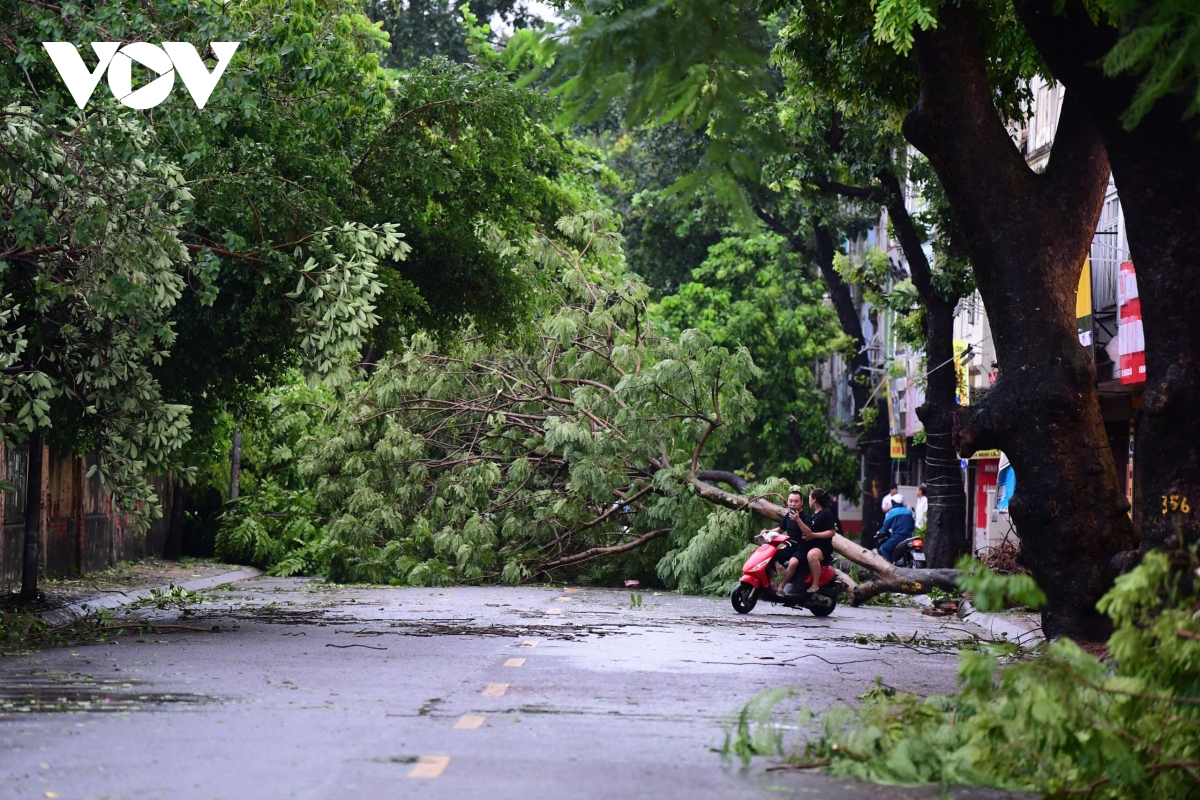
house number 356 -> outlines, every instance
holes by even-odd
[[[1165,515],[1170,512],[1177,511],[1184,513],[1190,513],[1191,508],[1187,497],[1176,494],[1162,495],[1162,514]]]

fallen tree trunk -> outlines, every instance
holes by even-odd
[[[876,577],[869,581],[848,586],[851,605],[858,605],[879,594],[891,592],[910,594],[923,594],[934,588],[958,592],[957,581],[962,573],[955,569],[905,569],[896,567],[877,553],[856,544],[840,534],[833,536],[833,549],[847,560],[874,572]],[[749,511],[772,520],[781,521],[786,509],[761,497],[749,497],[728,492],[705,482],[696,477],[690,477],[688,482],[702,498],[714,504],[740,511]]]

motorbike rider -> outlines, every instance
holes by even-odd
[[[890,562],[894,563],[894,552],[897,546],[912,536],[915,528],[913,512],[905,507],[902,500],[894,501],[891,508],[887,513],[877,535],[880,540],[884,540],[878,549],[880,554]]]
[[[788,509],[780,525],[774,531],[787,534],[790,542],[777,552],[776,564],[787,564],[779,587],[781,591],[791,581],[796,572],[802,558],[806,561],[813,579],[809,591],[814,593],[820,590],[821,564],[830,560],[832,556],[832,540],[835,530],[835,521],[832,510],[832,497],[822,489],[815,488],[810,492],[809,501],[815,513],[810,517],[802,512],[803,500],[800,492],[794,491],[790,493],[787,501]]]
[[[781,593],[798,563],[798,555],[802,542],[802,532],[799,526],[803,516],[803,494],[798,490],[794,490],[789,493],[786,503],[787,509],[779,525],[769,532],[785,534],[788,538],[786,544],[778,549],[774,558],[776,575],[784,574],[788,576],[776,587]],[[767,528],[761,533],[768,533]]]

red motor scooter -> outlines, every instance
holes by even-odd
[[[823,565],[821,572],[821,588],[816,594],[807,590],[812,584],[812,576],[808,573],[807,564],[802,561],[798,572],[804,569],[803,583],[799,579],[799,575],[780,592],[774,590],[771,583],[776,571],[774,560],[777,552],[787,541],[786,535],[770,531],[763,531],[756,538],[764,543],[745,562],[742,579],[733,591],[731,598],[733,607],[738,613],[745,614],[750,612],[760,599],[794,608],[806,608],[820,618],[832,613],[844,588],[831,567]]]

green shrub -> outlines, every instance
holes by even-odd
[[[1200,595],[1197,591],[1198,562],[1195,554],[1150,552],[1137,569],[1120,578],[1098,606],[1114,621],[1115,630],[1108,643],[1108,658],[1100,659],[1066,638],[1052,643],[1030,660],[1000,666],[1015,655],[1015,646],[998,646],[961,653],[959,693],[922,698],[879,687],[864,696],[860,707],[836,709],[823,717],[824,735],[805,747],[805,760],[829,760],[828,770],[837,776],[885,783],[973,785],[1042,792],[1052,796],[1079,795],[1101,798],[1182,798],[1200,795]],[[974,569],[966,587],[986,604],[1008,595],[1030,595],[1030,586],[1012,586],[1012,580]]]

